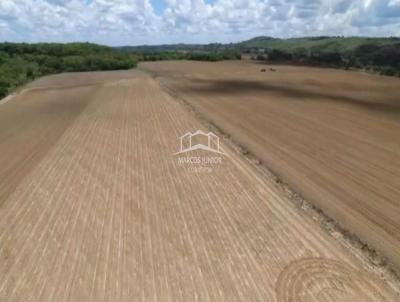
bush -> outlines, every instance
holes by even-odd
[[[288,52],[276,49],[274,49],[268,53],[268,60],[273,61],[288,61],[292,60],[292,54]]]
[[[396,74],[396,70],[394,68],[390,67],[385,67],[387,68],[382,68],[381,73],[382,75],[391,76],[395,76]]]
[[[8,93],[9,88],[9,84],[5,82],[1,81],[0,82],[0,99],[6,96]]]
[[[313,63],[325,65],[336,66],[342,66],[344,62],[341,55],[339,53],[335,52],[321,52],[319,53],[312,53],[310,58]]]
[[[195,51],[186,53],[178,51],[145,51],[141,53],[134,53],[140,58],[139,61],[150,61],[173,60],[187,60],[210,61],[233,60],[241,60],[241,52],[234,50],[227,50],[219,51]]]
[[[216,62],[214,61],[219,61],[223,60],[223,56],[219,53],[213,53],[215,52],[209,53],[206,52],[202,53],[191,53],[188,55],[188,59],[190,60],[205,61],[211,61]]]

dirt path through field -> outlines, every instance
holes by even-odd
[[[207,131],[200,122],[179,103],[163,91],[155,81],[143,73],[137,72],[128,79],[120,79],[98,85],[87,103],[41,160],[19,183],[0,208],[0,301],[114,301],[363,301],[398,301],[399,296],[394,283],[385,283],[365,260],[348,250],[290,202],[275,184],[222,141],[223,155],[200,151],[176,155],[180,147],[179,137],[187,132],[199,130]],[[203,169],[193,170],[197,163],[182,163],[179,159],[188,157],[221,158]],[[2,179],[1,184],[6,185],[9,179]],[[51,129],[53,121],[47,121]]]

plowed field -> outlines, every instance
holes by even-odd
[[[164,92],[156,81],[146,74],[137,71],[117,73],[73,74],[42,79],[21,94],[0,106],[1,167],[0,192],[0,301],[86,301],[327,301],[399,301],[396,283],[386,282],[364,258],[324,231],[312,218],[296,207],[269,176],[253,166],[221,138],[221,149],[224,154],[215,154],[203,150],[177,155],[180,147],[179,137],[187,132],[201,130],[207,132],[202,123],[179,102]],[[206,170],[197,169],[195,161],[180,162],[180,157],[193,158],[220,157],[219,161],[210,163]]]
[[[279,65],[273,66],[243,61],[210,63],[200,62],[159,62],[142,64],[144,68],[152,71],[163,83],[182,97],[216,125],[260,159],[265,165],[298,192],[345,228],[382,253],[400,268],[400,79],[356,72],[330,69]]]

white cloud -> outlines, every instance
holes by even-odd
[[[90,41],[112,45],[168,43],[185,42],[238,41],[258,35],[267,35],[284,37],[310,35],[398,35],[400,27],[400,0],[217,0],[212,4],[207,4],[202,0],[166,0],[166,8],[162,15],[157,16],[149,0],[0,0],[0,40],[37,42],[35,41]]]

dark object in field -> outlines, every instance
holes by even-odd
[[[270,71],[274,72],[278,71],[276,69],[272,68],[270,68]]]
[[[266,69],[261,69],[260,71],[262,72],[266,72]]]

